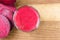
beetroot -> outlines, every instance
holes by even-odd
[[[11,23],[12,23],[13,18],[13,14],[16,9],[13,7],[6,6],[2,4],[0,4],[0,14],[1,14],[8,18]]]
[[[9,10],[14,12],[16,9],[15,7],[8,6],[1,4],[0,5],[0,10],[2,10],[4,8],[9,9]]]
[[[14,23],[18,29],[26,32],[29,32],[37,28],[39,23],[39,15],[37,11],[33,8],[29,6],[24,6],[20,8],[17,10],[18,11],[14,13],[13,19]]]
[[[0,3],[2,3],[2,0],[0,0]]]
[[[4,15],[6,17],[12,22],[13,18],[13,12],[8,9],[3,9],[2,11],[2,15]]]
[[[6,5],[13,6],[14,6],[14,5],[16,1],[17,0],[1,0],[2,3]]]
[[[14,12],[16,9],[14,7],[6,6],[2,4],[0,4],[0,15],[2,15],[6,17],[7,17],[8,21],[9,20],[11,26],[11,30],[12,29],[14,25],[13,22],[13,16]]]
[[[2,10],[0,10],[0,16],[2,14]]]
[[[9,22],[10,22],[11,28],[12,29],[14,25],[13,24],[13,12],[7,9],[3,9],[2,11],[2,15],[3,15],[8,18]]]
[[[2,38],[7,37],[10,31],[10,24],[7,18],[2,15],[0,15],[0,38]]]

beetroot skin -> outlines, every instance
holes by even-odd
[[[16,9],[15,7],[8,6],[1,4],[0,5],[0,10],[4,9],[2,8],[8,9],[9,9],[9,10],[14,12]]]
[[[17,10],[18,11],[14,13],[13,19],[15,24],[18,29],[26,32],[29,32],[37,28],[39,23],[39,15],[37,11],[33,8],[29,6],[24,6],[20,8]]]
[[[13,6],[14,6],[14,5],[16,1],[17,0],[1,0],[0,2],[6,5]]]
[[[0,15],[0,38],[2,38],[7,37],[10,31],[10,24],[7,18],[2,15]]]

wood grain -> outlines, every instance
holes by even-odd
[[[42,21],[38,29],[35,30],[31,32],[24,32],[20,31],[15,28],[11,31],[10,35],[6,38],[0,40],[60,40],[60,22],[56,21],[57,22],[52,21],[48,22],[50,21],[43,22],[45,21]]]
[[[38,29],[35,30],[31,32],[25,32],[18,30],[15,28],[13,28],[13,29],[7,38],[0,39],[1,40],[60,40],[60,0],[17,0],[16,5],[17,9],[23,5],[28,5],[33,7],[38,11],[40,16],[41,22]]]
[[[53,3],[60,3],[60,0],[17,0],[18,3],[27,4],[42,4]]]

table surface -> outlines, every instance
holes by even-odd
[[[56,22],[52,21],[48,22],[49,21],[43,22],[45,21],[41,21],[41,23],[38,29],[35,30],[31,32],[24,32],[20,31],[15,28],[11,31],[10,35],[6,38],[0,40],[60,40],[60,22],[58,21],[54,21]]]
[[[28,1],[30,0],[24,0],[26,1],[22,0],[17,0],[17,5],[16,5],[18,9],[21,5],[23,5],[27,4],[37,9],[40,15],[41,22],[38,29],[35,30],[31,32],[25,32],[18,30],[14,27],[11,32],[7,38],[0,39],[1,40],[60,40],[60,14],[59,16],[60,12],[59,10],[60,8],[60,2],[59,4],[60,1],[58,0],[52,0],[54,1],[50,0],[45,1],[41,0],[43,1],[37,0],[33,1],[35,0]],[[43,4],[40,4],[41,3]],[[47,4],[44,4],[45,3]],[[43,8],[42,9],[42,7],[43,7]],[[58,12],[58,13],[57,14],[57,12]],[[47,15],[47,13],[48,13],[48,14]]]

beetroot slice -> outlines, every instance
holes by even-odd
[[[13,12],[11,10],[4,8],[2,11],[2,15],[6,16],[11,22],[13,17]]]
[[[15,26],[13,24],[13,17],[14,11],[17,9],[14,7],[8,6],[1,4],[0,5],[0,14],[3,15],[9,19],[11,26],[11,27]]]
[[[14,25],[13,22],[13,12],[11,10],[3,8],[5,9],[2,10],[2,14],[3,16],[4,14],[5,18],[6,16],[9,21],[11,25],[11,29],[12,29]]]
[[[16,9],[15,7],[3,5],[4,4],[0,4],[0,10],[5,9],[3,8],[8,9],[14,12]]]
[[[2,4],[0,4],[0,14],[4,15],[5,16],[10,20],[12,21],[13,18],[12,18],[15,10],[17,10],[13,7],[6,6]]]
[[[19,8],[17,12],[15,12],[13,19],[15,24],[18,29],[24,31],[29,32],[37,28],[39,23],[39,15],[37,11],[33,8],[29,6],[24,6],[20,8]]]
[[[2,15],[0,15],[0,38],[2,38],[7,37],[10,31],[10,24],[7,18]]]

